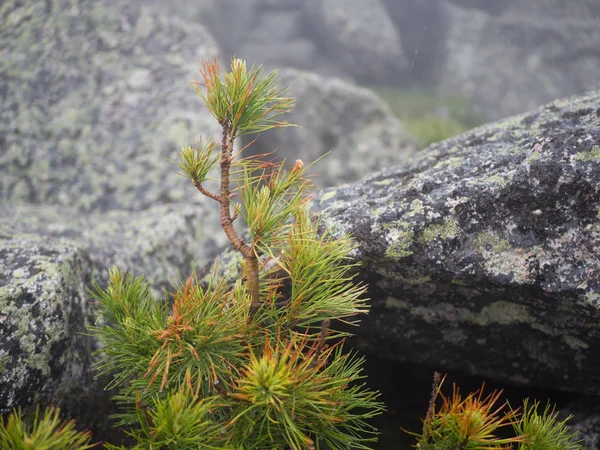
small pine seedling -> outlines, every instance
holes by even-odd
[[[548,404],[542,412],[538,413],[539,403],[535,401],[532,406],[527,399],[524,401],[522,414],[519,409],[514,410],[505,402],[497,406],[502,391],[492,393],[483,398],[484,385],[478,390],[463,399],[457,387],[453,387],[453,397],[446,397],[441,392],[442,379],[440,373],[435,372],[432,393],[429,407],[426,417],[423,421],[423,429],[421,433],[410,433],[417,437],[416,448],[420,450],[581,450],[581,442],[576,440],[577,433],[572,433],[566,423],[572,416],[559,423],[555,410]],[[512,430],[513,437],[498,437],[498,431],[505,435]],[[442,407],[436,411],[436,403],[439,396],[442,400]]]
[[[261,68],[248,68],[243,60],[233,58],[230,72],[223,72],[216,60],[203,62],[202,79],[191,84],[223,129],[220,144],[210,139],[200,139],[197,145],[183,147],[177,165],[198,191],[219,205],[221,227],[241,259],[242,272],[233,283],[218,275],[218,264],[205,284],[194,273],[175,290],[172,303],[153,299],[147,281],[112,269],[107,289],[96,288],[94,294],[99,304],[99,318],[93,332],[101,341],[99,372],[114,374],[108,388],[121,388],[116,399],[121,407],[116,424],[129,427],[137,448],[286,449],[367,449],[376,439],[376,431],[367,421],[384,410],[377,393],[365,387],[362,372],[363,359],[343,350],[343,341],[350,333],[332,329],[336,321],[357,325],[356,315],[366,312],[365,286],[355,283],[351,272],[356,265],[347,258],[354,245],[348,237],[335,238],[307,209],[311,185],[303,161],[297,160],[290,168],[263,155],[244,158],[243,150],[235,154],[234,143],[239,136],[291,125],[279,118],[293,106],[294,100],[276,85],[276,72],[263,76]],[[216,171],[220,174],[217,192],[207,188],[208,177]],[[238,219],[244,220],[248,236],[239,233],[233,224]]]
[[[530,403],[529,399],[525,399],[523,406],[523,412],[519,421],[515,422],[514,427],[516,434],[524,436],[523,442],[519,443],[518,450],[579,450],[582,448],[581,441],[577,439],[578,432],[572,432],[567,423],[573,416],[569,416],[561,422],[557,420],[558,413],[548,402],[541,413],[539,412],[540,406],[539,402],[535,402]]]

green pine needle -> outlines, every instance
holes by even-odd
[[[284,162],[280,164],[249,162],[243,161],[243,178],[239,189],[242,207],[238,208],[238,212],[246,221],[255,247],[262,245],[270,246],[283,233],[285,233],[284,226],[294,214],[306,204],[306,191],[310,187],[307,180],[304,176],[304,170],[297,165],[294,170],[284,170]],[[268,169],[263,168],[262,165],[268,165]]]
[[[216,152],[217,147],[215,143],[212,139],[205,143],[201,139],[197,147],[188,146],[184,146],[179,156],[180,160],[177,166],[182,169],[186,176],[191,179],[195,185],[199,185],[206,181],[208,173],[216,164],[219,160],[219,153]]]
[[[32,425],[27,425],[24,420],[20,409],[12,412],[6,422],[0,417],[0,448],[15,450],[82,450],[94,448],[97,444],[90,444],[91,432],[76,432],[74,421],[60,421],[60,409],[50,407],[40,416],[38,407],[36,409]]]
[[[177,389],[186,381],[186,372],[191,371],[192,377],[201,379],[201,393],[204,397],[216,393],[216,383],[225,388],[231,385],[237,367],[245,361],[245,346],[251,338],[247,324],[248,308],[245,303],[234,298],[235,291],[231,291],[223,281],[219,283],[212,282],[206,289],[199,288],[198,281],[190,278],[185,286],[174,293],[174,304],[170,315],[167,302],[158,302],[151,298],[148,285],[143,278],[126,277],[118,270],[112,269],[109,287],[103,291],[97,289],[94,294],[100,305],[97,325],[92,328],[92,333],[97,336],[103,345],[99,353],[101,358],[96,368],[102,373],[113,373],[113,379],[107,388],[121,386],[122,390],[116,399],[126,410],[117,416],[120,420],[117,424],[130,424],[138,420],[134,410],[137,394],[145,403],[151,403],[155,397],[165,398],[171,388]]]
[[[284,121],[277,120],[279,116],[290,111],[294,104],[294,98],[284,97],[286,90],[277,87],[276,83],[277,71],[272,72],[263,78],[262,73],[262,66],[253,66],[248,71],[245,61],[234,57],[231,63],[231,72],[226,72],[221,80],[220,68],[217,60],[205,61],[201,72],[203,82],[193,81],[191,84],[195,91],[204,101],[211,112],[220,124],[229,127],[233,138],[246,134],[262,132],[272,128],[292,125]]]
[[[534,402],[530,405],[528,399],[525,399],[523,407],[523,413],[520,421],[516,422],[514,426],[516,433],[525,437],[525,441],[519,444],[518,450],[578,450],[582,448],[581,441],[577,439],[577,432],[572,432],[567,424],[572,417],[571,415],[562,421],[558,421],[557,417],[558,413],[549,403],[545,406],[543,412],[539,412],[540,407],[539,402]]]
[[[361,369],[363,360],[341,352],[341,346],[323,348],[302,337],[283,341],[279,338],[273,343],[267,337],[261,357],[251,352],[250,362],[243,371],[235,390],[230,397],[241,401],[231,422],[235,448],[274,448],[290,448],[296,450],[311,448],[320,448],[325,442],[331,450],[351,448],[367,449],[366,443],[376,440],[376,431],[365,421],[383,411],[383,405],[377,401],[378,394],[371,391],[357,381],[362,380]],[[246,446],[246,442],[259,443],[255,446]]]

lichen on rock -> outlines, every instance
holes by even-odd
[[[54,396],[62,385],[79,385],[90,381],[91,352],[93,345],[91,339],[83,335],[91,316],[86,291],[90,276],[90,261],[82,251],[67,241],[55,241],[51,243],[32,235],[16,235],[0,240],[0,294],[0,358],[2,369],[0,373],[0,413],[4,413],[16,406],[27,406],[37,402],[50,402],[63,403],[63,399]]]
[[[595,155],[600,144],[600,91],[593,91],[584,96],[558,100],[526,114],[491,123],[427,148],[408,164],[385,169],[361,182],[323,192],[315,199],[314,208],[323,214],[325,222],[339,233],[350,233],[359,244],[352,256],[362,261],[361,276],[372,285],[373,312],[361,328],[360,344],[394,358],[454,368],[469,367],[471,372],[512,382],[598,394],[600,368],[593,349],[600,345],[600,333],[596,326],[600,312],[600,165]],[[458,329],[463,337],[459,340],[443,339],[448,335],[455,335]]]

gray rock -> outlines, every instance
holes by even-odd
[[[135,275],[145,275],[152,284],[155,298],[163,298],[165,289],[172,290],[173,281],[190,274],[192,260],[204,267],[226,240],[215,230],[218,225],[218,208],[183,205],[159,205],[144,211],[118,211],[81,215],[67,207],[25,205],[2,211],[0,225],[0,415],[17,406],[27,410],[35,404],[60,406],[64,418],[76,418],[79,427],[93,430],[99,436],[118,442],[123,436],[113,430],[107,418],[115,412],[111,396],[116,393],[103,390],[111,378],[106,376],[96,380],[96,373],[91,366],[94,360],[91,353],[98,345],[91,337],[82,335],[93,320],[91,299],[88,292],[93,280],[105,287],[109,268],[116,266]]]
[[[226,243],[226,238],[219,228],[218,204],[207,200],[203,204],[195,205],[180,204],[158,205],[143,211],[112,211],[82,215],[70,208],[38,205],[21,205],[3,211],[0,229],[7,236],[28,234],[37,236],[49,243],[68,240],[79,249],[84,251],[90,262],[89,275],[101,284],[107,281],[108,269],[116,265],[122,270],[145,276],[152,283],[155,296],[161,297],[164,289],[170,289],[180,273],[185,277],[190,272],[192,260],[199,266],[207,264]]]
[[[109,435],[110,395],[102,389],[108,380],[94,380],[92,351],[97,343],[82,334],[92,318],[88,290],[93,279],[105,285],[108,269],[114,265],[135,274],[148,276],[158,297],[180,273],[185,276],[190,270],[190,263],[205,264],[226,240],[213,231],[218,227],[218,207],[209,204],[184,178],[176,176],[177,168],[165,159],[175,159],[181,144],[187,143],[199,133],[218,136],[218,126],[186,82],[204,58],[216,57],[217,47],[205,29],[143,9],[85,0],[59,0],[48,2],[2,2],[0,16],[6,25],[0,31],[0,98],[5,106],[0,112],[0,317],[0,414],[18,405],[26,410],[35,403],[59,405],[66,417],[77,417],[79,425]]]
[[[301,69],[308,69],[314,66],[322,57],[313,41],[305,38],[299,38],[286,42],[284,46],[279,42],[272,42],[268,43],[260,42],[248,42],[241,45],[236,55],[247,60],[249,64],[263,65],[267,71],[277,69],[282,66],[289,66]]]
[[[383,356],[460,370],[511,383],[596,394],[600,392],[600,361],[596,356],[600,340],[599,316],[600,298],[600,194],[600,90],[584,96],[555,101],[530,113],[485,126],[435,145],[418,154],[411,164],[384,170],[359,183],[325,191],[315,200],[315,208],[323,212],[326,223],[339,233],[351,233],[359,244],[353,256],[364,263],[360,276],[371,284],[372,312],[359,329],[359,344]]]
[[[160,202],[180,202],[185,196],[185,180],[172,176],[173,167],[165,159],[175,159],[180,148],[199,134],[218,135],[218,126],[201,101],[185,83],[196,73],[202,58],[214,58],[218,52],[215,42],[203,27],[155,13],[148,9],[122,8],[88,0],[59,0],[48,2],[7,0],[0,7],[0,16],[5,24],[0,31],[0,100],[4,106],[0,112],[0,202],[19,203],[23,202],[70,205],[86,211],[94,209],[142,209]]]
[[[51,243],[33,236],[17,236],[7,237],[3,232],[0,242],[0,412],[4,413],[18,405],[27,406],[37,402],[65,404],[62,394],[68,393],[68,386],[80,386],[91,379],[89,373],[93,344],[89,338],[82,335],[90,319],[90,308],[86,291],[90,281],[89,260],[83,251],[67,241],[55,241]]]
[[[506,10],[512,12],[526,14],[533,17],[538,16],[550,16],[556,18],[578,18],[587,19],[594,18],[598,19],[600,15],[600,4],[595,0],[579,0],[567,2],[560,0],[539,0],[524,2],[517,0],[507,0],[503,5]],[[489,2],[477,0],[489,6]],[[457,0],[450,0],[455,2]]]
[[[341,67],[343,72],[359,81],[371,83],[392,81],[397,78],[398,72],[408,67],[408,62],[403,52],[400,36],[388,14],[384,4],[377,0],[307,0],[304,4],[306,19],[320,45]]]
[[[515,2],[494,14],[480,9],[464,8],[448,2],[441,5],[446,22],[445,57],[439,65],[438,86],[439,93],[465,96],[489,120],[527,111],[558,97],[583,93],[587,90],[599,86],[597,73],[600,60],[600,29],[598,15],[587,15],[584,11],[592,11],[585,2],[569,2],[568,10],[544,6],[544,1],[532,2]]]
[[[263,44],[275,40],[284,47],[287,42],[299,37],[302,33],[302,15],[300,10],[273,10],[265,9],[265,11],[258,15],[255,25],[245,40],[252,40]]]
[[[600,449],[600,403],[598,403],[598,398],[592,398],[590,399],[578,399],[572,402],[565,408],[560,411],[560,420],[566,419],[569,415],[573,416],[568,423],[573,431],[577,431],[582,442],[583,450],[596,450]]]
[[[290,95],[297,97],[297,105],[286,119],[300,127],[277,129],[261,134],[257,141],[250,149],[255,153],[265,153],[278,149],[277,156],[284,157],[293,164],[296,159],[302,159],[307,165],[327,153],[332,152],[310,169],[312,174],[318,174],[316,181],[318,187],[329,186],[357,180],[378,169],[407,161],[416,149],[414,142],[408,136],[403,126],[379,97],[371,91],[340,79],[287,68],[280,71],[280,86],[291,86]]]

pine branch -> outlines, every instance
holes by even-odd
[[[4,449],[19,450],[41,449],[50,450],[86,450],[97,446],[99,444],[90,444],[92,434],[88,432],[76,432],[74,421],[60,421],[60,409],[51,407],[46,409],[40,417],[39,407],[36,408],[32,423],[29,425],[25,423],[20,409],[13,411],[9,416],[6,422],[0,417],[0,448]]]

